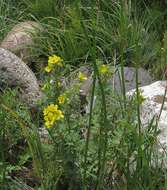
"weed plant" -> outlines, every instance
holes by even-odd
[[[28,5],[26,12],[30,17],[40,21],[44,29],[36,40],[36,46],[32,47],[35,53],[46,58],[49,54],[48,64],[43,67],[45,74],[42,89],[45,96],[37,103],[38,110],[30,110],[18,97],[19,92],[8,89],[2,92],[0,96],[0,121],[1,125],[0,134],[0,188],[4,190],[21,189],[53,190],[57,189],[82,190],[90,189],[101,190],[111,189],[118,190],[130,189],[139,190],[167,190],[166,172],[163,162],[166,156],[165,151],[160,154],[157,149],[157,136],[160,132],[154,117],[147,126],[143,126],[140,116],[140,107],[144,100],[139,90],[138,81],[138,68],[144,66],[150,69],[160,60],[165,64],[165,55],[161,56],[161,51],[166,51],[166,33],[164,37],[163,47],[161,43],[162,37],[157,35],[158,29],[154,31],[155,18],[150,16],[155,10],[150,6],[148,12],[148,5],[144,2],[140,5],[131,1],[110,1],[103,0],[99,1],[39,1],[30,0],[18,5],[24,6]],[[134,66],[136,70],[136,93],[131,97],[127,97],[125,90],[124,66]],[[89,67],[92,72],[92,87],[84,105],[85,112],[81,112],[82,100],[80,96],[80,88],[89,76],[85,73],[74,69],[83,65]],[[121,83],[121,94],[115,91],[109,79],[114,73],[110,66],[120,67]],[[6,0],[1,5],[6,6],[10,9],[16,8],[19,14],[18,6],[8,5]],[[3,17],[11,14],[4,12],[2,18],[5,25],[9,25]],[[139,18],[138,6],[145,9]],[[163,19],[163,15],[159,14],[158,18]],[[38,131],[42,130],[42,134]]]

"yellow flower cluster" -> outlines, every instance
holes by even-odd
[[[101,66],[100,64],[99,71],[101,74],[105,74],[110,73],[110,69],[108,65],[104,64],[102,64]]]
[[[61,110],[58,109],[58,105],[51,104],[45,108],[43,112],[44,117],[45,125],[46,128],[50,128],[54,125],[56,121],[64,118],[64,116]]]
[[[80,81],[84,81],[88,79],[87,78],[86,74],[82,73],[84,72],[79,72],[78,77],[78,78]]]
[[[62,63],[60,63],[64,60],[60,57],[55,55],[51,55],[53,56],[49,56],[48,60],[48,64],[45,68],[46,73],[47,72],[51,72],[53,69],[55,65],[60,66],[62,66]]]

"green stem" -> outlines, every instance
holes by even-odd
[[[105,160],[106,162],[106,157],[107,141],[107,113],[105,95],[103,85],[98,68],[96,62],[96,38],[95,40],[96,34],[94,29],[93,32],[92,40],[88,34],[87,30],[81,18],[81,25],[91,51],[91,55],[93,63],[94,73],[95,76],[97,76],[98,81],[101,94],[102,100],[101,99],[102,106],[103,120],[103,124],[105,125],[101,125],[100,128],[101,133],[102,135],[104,131],[104,139],[103,136],[100,136],[99,139],[100,137],[99,151],[101,155],[101,150],[104,150],[102,158],[102,165],[101,162],[101,156],[100,154],[99,159],[100,157],[99,164],[100,162],[98,170],[99,172],[97,189],[101,189],[100,188],[102,184],[104,170]],[[96,23],[93,23],[92,29],[93,28],[95,28]],[[87,145],[86,144],[86,149],[88,149]],[[92,6],[92,11],[93,9],[93,4]],[[77,5],[78,10],[79,12],[79,9]],[[92,45],[92,41],[93,39],[93,43]],[[88,135],[90,136],[90,132]],[[87,162],[87,160],[84,161]],[[91,117],[92,119],[92,114]],[[84,189],[86,188],[85,186]]]
[[[93,107],[94,96],[95,88],[96,80],[96,76],[94,72],[93,83],[92,92],[91,96],[90,109],[89,118],[88,129],[86,139],[85,149],[84,160],[84,168],[83,183],[83,189],[86,190],[87,186],[86,178],[87,166],[87,162],[88,150],[90,137],[91,129],[91,123],[92,119]]]
[[[3,165],[2,166],[2,182],[0,187],[3,188],[5,188],[5,184],[6,174],[5,176],[6,170],[5,155],[5,148],[4,150],[5,144],[4,145],[5,139],[5,130],[3,126],[2,131],[2,132],[1,136],[2,134],[1,139],[1,160]],[[0,174],[1,176],[1,172]]]
[[[137,43],[136,56],[136,64],[135,69],[136,67],[136,80],[135,78],[136,84],[136,88],[137,104],[137,114],[138,126],[139,142],[138,153],[139,157],[138,161],[139,167],[140,170],[142,167],[142,147],[141,149],[142,144],[142,140],[141,127],[140,111],[140,94],[138,80],[139,82],[138,73],[139,58],[138,53],[139,55],[139,46]]]
[[[126,36],[126,27],[125,29],[126,23],[126,18],[125,18],[126,16],[124,10],[124,5],[122,2],[120,13],[120,32],[121,36],[120,51],[121,61],[120,59],[121,65],[121,86],[123,99],[124,105],[123,116],[125,113],[124,114],[126,107],[126,90],[125,83],[124,68],[124,50],[126,46],[126,40],[125,42]]]

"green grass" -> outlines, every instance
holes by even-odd
[[[0,13],[1,11],[0,20],[0,41],[3,40],[3,39],[9,30],[16,24],[20,21],[21,21],[26,18],[25,9],[20,1],[16,1],[14,2],[6,0],[2,0],[1,2],[0,0]]]
[[[141,97],[138,85],[138,67],[144,67],[153,73],[154,77],[161,78],[166,66],[167,36],[165,32],[166,13],[163,2],[153,1],[127,1],[129,6],[127,10],[126,1],[107,0],[95,1],[75,1],[41,0],[16,1],[2,0],[0,4],[0,40],[2,40],[9,30],[19,21],[32,20],[42,23],[43,29],[36,39],[32,48],[33,65],[41,61],[47,62],[48,55],[56,54],[62,57],[64,66],[53,70],[52,74],[45,73],[40,82],[45,86],[44,92],[46,96],[39,102],[37,110],[30,110],[25,103],[20,100],[17,95],[19,91],[11,89],[2,90],[0,96],[0,189],[6,190],[21,189],[30,187],[36,190],[61,190],[65,189],[74,190],[87,189],[104,190],[108,189],[121,190],[163,190],[167,190],[166,171],[162,165],[167,153],[158,154],[156,147],[156,140],[159,132],[154,118],[145,128],[140,121],[140,111]],[[45,129],[48,135],[45,139],[40,136],[39,129],[44,127],[43,109],[51,103],[58,104],[58,96],[65,92],[69,100],[63,105],[59,105],[59,109],[63,110],[64,120],[58,121],[53,128]],[[76,74],[81,66],[90,68],[93,72],[93,84],[88,97],[89,112],[81,115],[81,100],[79,96],[79,83]],[[101,74],[98,66],[102,63],[121,68],[121,76],[122,80],[121,87],[122,93],[118,95],[107,82],[107,76]],[[129,99],[125,93],[124,66],[132,66],[136,68],[136,95]],[[64,76],[66,85],[58,88],[57,83]],[[38,69],[43,70],[43,65]]]
[[[123,32],[122,40],[124,41],[124,47],[123,54],[125,65],[134,66],[133,59],[137,41],[139,42],[141,55],[140,62],[141,66],[151,69],[160,62],[160,51],[162,44],[163,32],[158,29],[163,27],[161,23],[163,23],[165,13],[160,13],[161,9],[149,7],[142,8],[142,12],[138,6],[138,4],[133,3],[129,9],[129,12],[122,17],[120,4],[115,1],[108,2],[106,1],[100,1],[102,2],[93,4],[93,9],[90,8],[91,4],[83,4],[81,9],[83,13],[82,19],[85,22],[85,26],[89,32],[89,36],[93,39],[92,23],[97,22],[96,26],[95,25],[96,41],[98,58],[104,60],[104,62],[109,62],[116,53],[117,60],[116,64],[120,64],[121,43],[121,33]],[[81,26],[81,13],[76,8],[76,3],[65,3],[59,7],[54,0],[55,5],[51,7],[53,0],[51,4],[46,4],[48,6],[50,5],[46,14],[45,13],[44,3],[36,1],[34,4],[32,0],[30,8],[31,13],[35,18],[39,20],[45,29],[39,38],[36,39],[37,43],[33,50],[38,54],[42,54],[46,56],[55,52],[60,55],[70,64],[77,66],[86,61],[90,61],[89,47],[85,38],[84,32]],[[59,11],[57,13],[55,7],[58,7]],[[32,10],[31,6],[37,7]],[[55,10],[49,10],[54,7]],[[42,13],[44,15],[40,15],[38,12]],[[95,19],[97,15],[97,21]]]

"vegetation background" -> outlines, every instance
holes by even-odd
[[[167,4],[166,0],[90,0],[0,0],[0,41],[2,41],[11,28],[20,22],[30,20],[40,23],[44,29],[39,35],[34,38],[35,43],[31,48],[31,61],[30,66],[35,73],[44,88],[45,98],[40,101],[34,117],[32,110],[17,97],[17,89],[2,89],[0,95],[0,189],[7,190],[35,189],[40,190],[60,190],[67,189],[71,190],[90,189],[101,190],[105,189],[132,190],[167,190],[167,174],[163,162],[166,157],[166,152],[159,154],[156,148],[156,138],[159,132],[154,118],[147,127],[143,128],[140,118],[140,106],[143,100],[138,89],[138,68],[142,67],[148,70],[155,79],[165,79],[167,52]],[[57,123],[50,129],[46,128],[47,136],[45,140],[41,138],[39,131],[44,129],[43,109],[52,103],[58,104],[58,97],[65,93],[69,101],[59,106],[64,114],[64,120]],[[93,76],[93,83],[89,98],[89,112],[81,114],[80,107],[79,88],[82,82],[77,79],[76,74],[82,67],[91,69]],[[102,64],[121,68],[122,86],[122,92],[119,96],[107,83],[108,75],[100,73],[100,66]],[[132,99],[127,98],[125,93],[124,66],[131,66],[136,68],[136,94]],[[52,74],[48,74],[44,71],[48,57],[55,54],[63,58],[63,68],[55,69]],[[57,83],[62,77],[66,82],[65,88],[50,84],[51,80]],[[68,81],[76,81],[70,85]],[[97,101],[94,106],[95,96]]]

